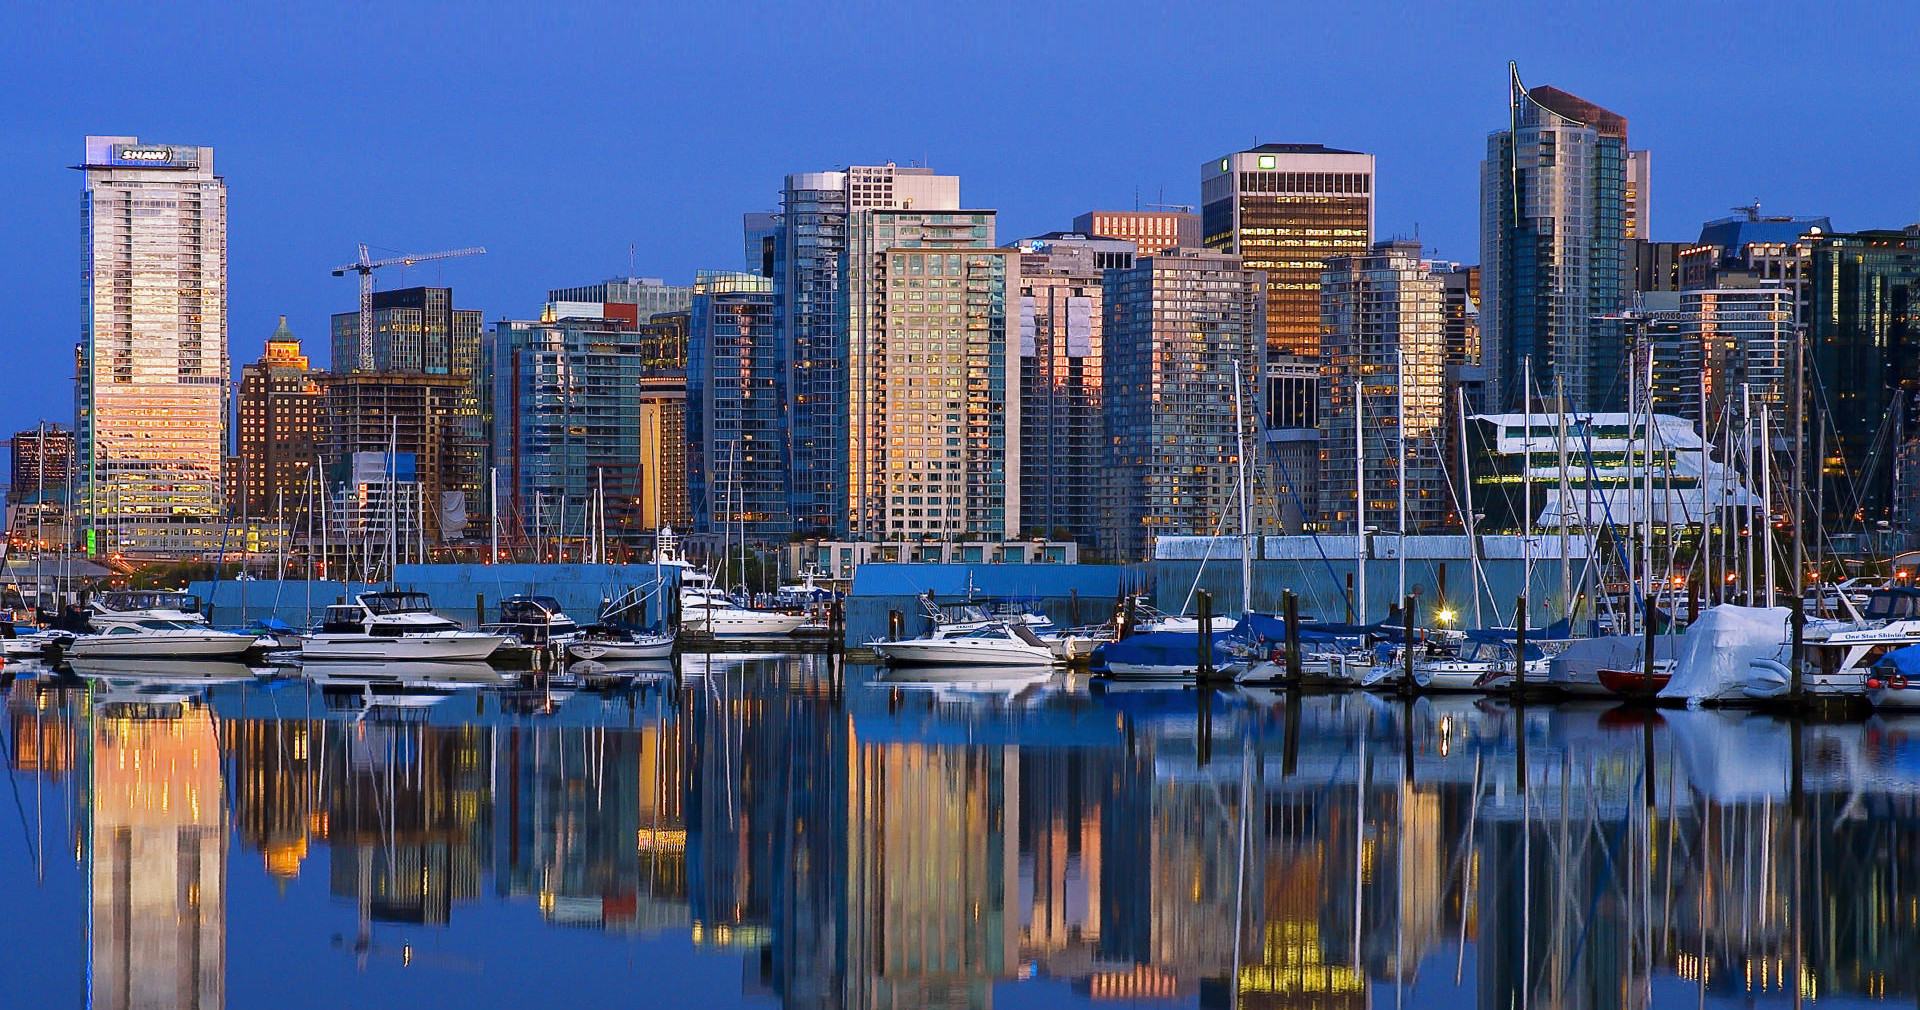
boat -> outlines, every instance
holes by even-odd
[[[1864,684],[1868,701],[1877,709],[1920,709],[1920,645],[1911,645],[1889,651],[1876,662]]]
[[[457,623],[433,613],[426,593],[390,592],[363,593],[352,603],[327,606],[321,626],[301,639],[301,657],[305,659],[349,659],[399,661],[434,660],[486,660],[507,640],[505,635],[466,631]]]
[[[1859,622],[1808,621],[1803,631],[1806,661],[1803,671],[1803,688],[1809,695],[1829,697],[1858,696],[1868,692],[1866,681],[1870,673],[1891,651],[1920,643],[1920,589],[1903,587],[1872,590]]]
[[[676,637],[672,632],[654,632],[634,629],[612,624],[602,624],[581,628],[578,634],[567,643],[567,654],[576,659],[609,662],[670,658],[674,649]]]
[[[95,629],[103,632],[118,624],[146,620],[161,620],[208,626],[208,622],[201,612],[199,597],[186,592],[153,590],[118,590],[96,593],[89,602],[86,614],[89,624]]]
[[[1040,636],[1053,631],[1053,620],[1018,601],[997,601],[979,602],[974,599],[970,573],[967,591],[968,598],[964,603],[936,604],[931,591],[923,592],[919,599],[924,613],[931,622],[936,633],[963,633],[994,624],[1021,624]]]
[[[200,659],[237,657],[257,647],[257,636],[220,631],[200,622],[154,618],[131,618],[120,614],[98,633],[76,635],[59,650],[76,659],[106,658]]]
[[[995,624],[960,633],[897,641],[875,640],[865,644],[890,663],[904,665],[963,665],[1012,666],[1047,668],[1057,662],[1052,650],[1024,625]]]
[[[716,638],[776,637],[790,635],[808,621],[806,615],[757,610],[743,606],[721,592],[696,585],[683,585],[681,592],[681,629],[709,634]]]
[[[579,625],[565,613],[555,598],[550,596],[514,595],[501,600],[498,606],[500,621],[482,625],[483,632],[508,636],[520,645],[534,647],[568,644],[579,634]]]
[[[1674,668],[1673,660],[1656,660],[1650,687],[1648,678],[1644,670],[1600,669],[1597,674],[1601,684],[1614,694],[1633,696],[1658,694],[1670,682]]]
[[[1500,628],[1470,631],[1456,653],[1449,657],[1416,662],[1416,677],[1425,689],[1438,691],[1484,691],[1512,686],[1516,662],[1516,639],[1512,632]],[[1550,674],[1550,657],[1537,643],[1530,641],[1525,646],[1525,672],[1528,685],[1546,685]]]
[[[1201,636],[1197,633],[1161,631],[1132,636],[1102,645],[1095,649],[1091,658],[1092,669],[1117,679],[1194,679],[1198,672]],[[1237,655],[1224,630],[1213,635],[1210,658],[1214,674],[1224,677],[1237,677],[1248,669],[1246,659]]]
[[[1117,639],[1117,630],[1111,625],[1093,625],[1044,634],[1038,636],[1053,652],[1056,658],[1069,663],[1087,660],[1096,648]]]

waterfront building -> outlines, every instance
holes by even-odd
[[[331,502],[369,482],[356,478],[354,455],[367,453],[407,455],[413,460],[414,478],[403,483],[418,483],[417,508],[425,508],[424,527],[430,536],[445,542],[465,535],[467,492],[477,481],[475,474],[484,445],[470,437],[463,412],[468,393],[468,381],[462,376],[415,373],[350,372],[315,374],[322,390],[321,415],[323,473]],[[333,523],[341,520],[342,510],[334,507]]]
[[[1203,242],[1209,248],[1241,257],[1245,269],[1266,273],[1266,338],[1270,360],[1291,354],[1317,363],[1320,326],[1319,284],[1325,261],[1334,256],[1365,253],[1373,243],[1375,156],[1312,144],[1265,144],[1205,163],[1201,170]],[[1269,404],[1284,404],[1288,399],[1276,390],[1268,393]],[[1271,418],[1268,427],[1284,428],[1280,418]]]
[[[1435,532],[1446,523],[1451,507],[1443,467],[1445,283],[1422,258],[1419,242],[1388,241],[1377,244],[1370,254],[1330,258],[1320,284],[1323,318],[1320,346],[1324,381],[1321,387],[1322,456],[1319,483],[1319,520],[1330,532],[1356,534],[1356,497],[1365,487],[1367,518],[1377,527],[1413,533]],[[1403,465],[1405,517],[1400,518],[1400,484]],[[1356,418],[1356,382],[1363,416]]]
[[[727,271],[700,271],[691,308],[687,382],[687,471],[693,527],[697,532],[721,532],[724,523],[753,540],[783,542],[794,527],[788,513],[788,404],[784,350],[777,334],[777,313],[772,280],[759,274]]]
[[[321,403],[320,386],[297,337],[288,328],[282,315],[278,326],[268,338],[262,358],[242,368],[236,422],[236,474],[229,497],[229,511],[256,517],[299,514],[316,490],[307,486],[319,449]]]
[[[85,143],[82,219],[85,242],[86,320],[76,354],[75,426],[76,508],[82,515],[89,551],[180,555],[209,550],[220,535],[221,477],[228,413],[226,189],[210,147],[142,143],[135,137],[89,136]]]
[[[532,321],[498,321],[489,333],[485,350],[491,469],[485,484],[498,497],[503,530],[521,535],[584,543],[605,543],[612,552],[637,548],[643,534],[659,529],[667,484],[684,485],[684,471],[666,474],[665,460],[683,458],[686,343],[670,326],[649,324],[643,331],[624,317],[570,317]]]
[[[688,311],[695,291],[692,286],[668,285],[663,279],[630,277],[612,279],[591,285],[549,290],[546,316],[553,318],[600,318],[624,321],[635,327],[663,314]]]
[[[1011,327],[1018,327],[1018,307],[1007,296],[1019,287],[1020,252],[995,246],[995,212],[978,210],[924,211],[858,208],[850,214],[847,282],[849,383],[847,440],[851,461],[847,509],[857,538],[1002,539],[1017,532],[1020,513],[1020,406]]]
[[[1250,484],[1254,521],[1271,523],[1275,517],[1270,485],[1256,459],[1241,456],[1242,443],[1251,457],[1257,447],[1266,406],[1258,380],[1266,368],[1267,281],[1264,272],[1244,267],[1240,257],[1210,250],[1185,249],[1137,260],[1133,268],[1106,274],[1105,315],[1107,434],[1114,453],[1114,483],[1124,493],[1102,544],[1114,544],[1120,558],[1145,557],[1150,537],[1242,531],[1237,497],[1241,483]],[[1236,373],[1241,407],[1236,410]]]
[[[10,440],[11,469],[9,499],[16,503],[57,496],[64,502],[68,482],[72,479],[75,448],[74,430],[59,425],[43,423],[37,428],[16,432]]]
[[[780,338],[786,349],[788,373],[791,512],[796,529],[808,536],[846,536],[852,527],[849,481],[853,471],[850,416],[852,351],[847,339],[851,309],[846,271],[857,264],[849,259],[849,214],[865,210],[912,208],[919,211],[952,211],[960,209],[959,177],[935,174],[930,168],[886,165],[787,175],[775,248],[774,274]]]
[[[1808,345],[1812,376],[1817,376],[1816,405],[1828,428],[1826,522],[1830,525],[1891,521],[1895,450],[1920,430],[1920,330],[1904,307],[1920,302],[1920,235],[1912,229],[1822,235],[1812,249]]]
[[[1133,243],[1139,255],[1151,255],[1182,247],[1194,248],[1202,246],[1201,217],[1190,210],[1135,210],[1131,211],[1091,211],[1074,217],[1072,231],[1094,238],[1118,239]]]
[[[1054,235],[1020,241],[1020,486],[1022,490],[1019,530],[1035,536],[1097,542],[1104,496],[1113,490],[1106,478],[1109,453],[1103,424],[1104,362],[1103,261],[1133,261],[1133,242],[1108,239],[1084,239],[1076,235]]]
[[[1515,69],[1510,80],[1510,128],[1489,134],[1481,175],[1482,345],[1490,403],[1497,409],[1512,409],[1526,402],[1523,378],[1530,360],[1536,395],[1563,380],[1571,410],[1604,410],[1623,398],[1618,324],[1609,321],[1625,303],[1627,122],[1624,117],[1554,87],[1525,88]]]

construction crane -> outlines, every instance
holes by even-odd
[[[485,254],[485,247],[473,247],[422,254],[405,255],[378,260],[370,260],[368,246],[362,242],[358,247],[358,260],[330,271],[336,277],[345,276],[350,272],[359,274],[359,342],[358,369],[364,371],[373,369],[372,299],[373,291],[373,270],[396,265],[408,266],[421,262]]]

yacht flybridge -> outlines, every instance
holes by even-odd
[[[328,606],[321,627],[301,639],[302,659],[447,660],[486,660],[507,640],[505,635],[465,631],[457,623],[434,614],[427,594],[412,592],[378,592],[359,595],[354,603]]]

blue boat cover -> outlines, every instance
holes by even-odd
[[[1875,665],[1874,669],[1879,672],[1882,668],[1891,667],[1890,672],[1904,676],[1911,680],[1920,680],[1920,645],[1910,645],[1887,652]]]
[[[1200,634],[1196,632],[1151,632],[1104,644],[1097,650],[1096,667],[1116,662],[1151,666],[1188,667],[1196,662],[1200,648]],[[1230,636],[1227,631],[1214,633],[1212,646],[1213,664],[1226,665],[1234,659],[1225,647]]]

